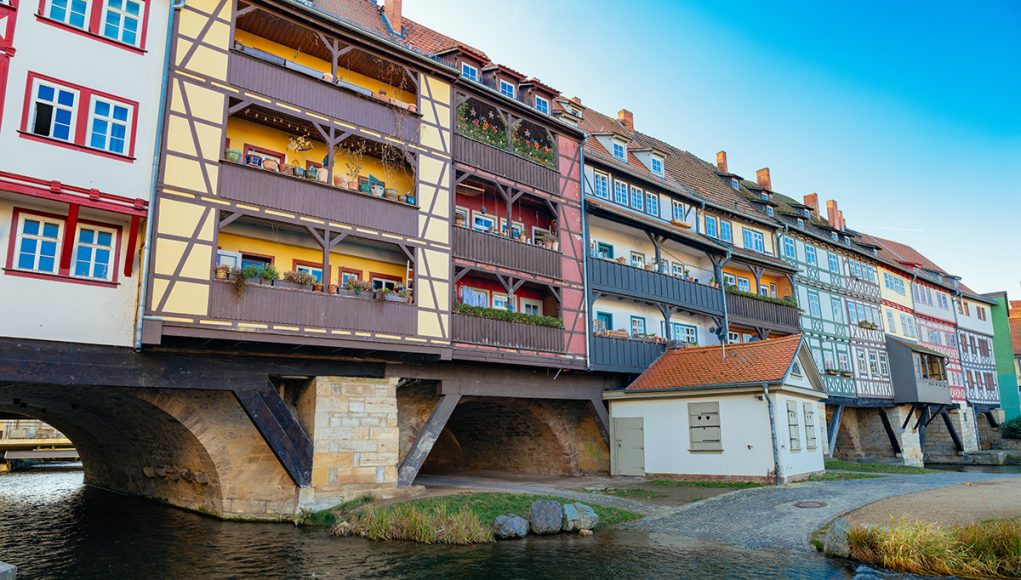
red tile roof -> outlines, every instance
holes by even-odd
[[[419,50],[433,55],[454,48],[458,48],[484,61],[484,66],[491,63],[489,57],[482,51],[472,46],[455,39],[405,17],[403,21],[404,25],[404,40]]]
[[[799,350],[803,335],[797,334],[790,336],[749,343],[721,346],[698,347],[670,350],[665,353],[627,388],[626,392],[696,389],[702,387],[737,385],[780,382],[785,377]]]
[[[332,14],[350,22],[381,37],[389,39],[390,34],[380,15],[379,7],[371,0],[315,0],[315,6],[321,10]]]

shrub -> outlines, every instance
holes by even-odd
[[[563,328],[563,324],[561,319],[555,317],[545,316],[537,316],[519,312],[513,312],[508,310],[466,305],[462,303],[456,303],[454,306],[454,312],[477,317],[551,328]]]
[[[798,307],[796,298],[792,296],[788,296],[784,298],[774,298],[770,296],[763,296],[756,293],[743,291],[732,285],[726,285],[726,292],[729,294],[742,296],[761,301],[785,306]]]
[[[305,286],[311,286],[318,282],[312,274],[305,272],[295,272],[289,271],[284,273],[283,277],[286,281]]]
[[[1021,439],[1021,416],[1014,419],[1003,424],[1000,428],[1001,436],[1006,439]]]

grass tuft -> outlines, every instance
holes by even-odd
[[[730,482],[712,481],[690,480],[662,479],[654,479],[649,482],[650,484],[665,487],[679,487],[710,488],[745,489],[763,487],[765,484],[754,482]]]
[[[600,493],[602,493],[619,497],[645,499],[653,499],[662,497],[663,494],[655,491],[636,487],[624,487],[620,488],[608,488]]]
[[[903,465],[887,464],[874,464],[834,459],[825,459],[825,468],[828,470],[840,470],[864,473],[908,474],[938,473],[940,471]]]
[[[816,474],[809,477],[806,481],[813,482],[822,481],[845,480],[870,479],[882,477],[883,475],[866,473],[825,473],[823,474]]]
[[[923,575],[957,576],[972,578],[1021,578],[1021,519],[984,522],[958,527],[948,527],[922,522],[908,522],[902,519],[894,522],[890,528],[853,528],[848,536],[852,559],[898,572]]]

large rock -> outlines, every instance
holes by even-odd
[[[562,527],[563,513],[563,508],[559,502],[550,500],[537,500],[531,506],[529,512],[529,518],[530,528],[532,533],[542,535],[559,533]]]
[[[585,530],[590,530],[596,527],[599,522],[599,518],[594,509],[586,504],[576,502],[564,504],[563,509],[562,530],[567,532]]]
[[[850,548],[848,538],[848,534],[851,528],[851,524],[846,520],[842,518],[838,518],[830,526],[826,534],[824,542],[824,552],[826,555],[845,558],[850,557]]]
[[[529,529],[529,522],[522,517],[512,514],[506,514],[497,517],[494,524],[493,532],[496,539],[516,539],[525,537],[528,533]]]

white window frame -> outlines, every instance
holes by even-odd
[[[493,292],[491,296],[491,306],[495,309],[499,309],[510,310],[510,302],[507,294]]]
[[[513,84],[506,81],[502,79],[500,79],[498,84],[499,88],[499,92],[503,95],[513,99],[516,98],[517,91],[517,87]]]
[[[739,291],[746,292],[751,292],[751,282],[750,278],[742,276],[737,276],[737,287]]]
[[[401,282],[393,280],[386,278],[372,277],[371,282],[373,288],[379,290],[384,288],[388,288],[393,291],[395,291],[397,285],[401,284]],[[377,288],[376,286],[377,282],[380,286]]]
[[[744,230],[750,232],[750,236],[752,244],[752,248],[747,248],[760,253],[765,253],[764,237],[762,233],[755,230]]]
[[[796,244],[793,239],[788,237],[784,237],[783,239],[784,255],[789,258],[797,260]]]
[[[801,438],[799,420],[797,410],[797,402],[793,400],[787,400],[786,403],[788,419],[789,439],[790,450],[793,452],[801,452]]]
[[[644,206],[645,197],[643,189],[632,185],[630,188],[630,206],[637,211],[644,211],[645,204]]]
[[[217,253],[217,266],[225,266],[234,269],[241,269],[241,264],[242,256],[241,252],[218,250]]]
[[[90,102],[87,133],[85,145],[91,148],[108,152],[117,155],[127,156],[131,150],[132,121],[134,116],[134,107],[126,103],[93,95]],[[108,130],[104,137],[104,147],[96,147],[92,145],[92,140],[96,119],[107,122]],[[110,143],[112,139],[112,126],[115,124],[124,126],[123,150],[118,152],[110,149]],[[99,116],[96,112],[96,104],[101,102],[108,105],[111,109],[111,116]],[[125,121],[119,121],[112,116],[114,107],[121,107],[127,109],[127,115]]]
[[[672,219],[680,221],[685,221],[685,215],[686,213],[684,204],[681,202],[676,200],[672,200]]]
[[[524,237],[527,233],[523,222],[513,220],[511,234],[516,230],[519,234],[519,236]],[[504,217],[499,219],[500,227],[500,234],[506,237],[511,237],[513,236],[508,234],[507,225],[507,221]]]
[[[532,314],[538,316],[543,316],[543,306],[542,301],[536,299],[526,298],[519,298],[520,311],[527,314]],[[537,311],[534,313],[527,312],[527,307],[534,307]]]
[[[697,326],[674,322],[672,325],[672,339],[685,342],[691,345],[698,345],[698,331]]]
[[[728,220],[719,219],[719,228],[720,240],[732,243],[733,241],[733,223]]]
[[[630,253],[630,263],[633,267],[640,268],[644,268],[646,262],[645,253],[632,250]],[[640,265],[636,265],[636,257],[640,261]]]
[[[92,10],[91,0],[83,0],[85,7],[83,22],[83,26],[76,26],[70,22],[71,6],[74,0],[67,0],[67,8],[65,8],[65,17],[63,20],[52,17],[52,10],[53,0],[46,1],[46,11],[45,16],[49,19],[66,25],[79,30],[89,30]]]
[[[815,247],[810,245],[806,244],[805,249],[806,259],[806,263],[814,266],[818,266],[817,253]]]
[[[610,198],[610,178],[608,174],[597,171],[593,173],[593,194],[599,198],[609,200]],[[600,184],[602,184],[603,188],[600,188]]]
[[[360,274],[353,272],[345,272],[341,269],[340,278],[340,282],[342,287],[346,287],[350,281],[355,280],[360,280],[361,278]]]
[[[461,64],[461,75],[465,78],[474,82],[478,82],[479,78],[479,69],[473,65],[463,62]]]
[[[484,214],[476,210],[472,210],[472,216],[471,229],[479,232],[492,234],[496,232],[497,224],[497,219],[493,216],[488,214]],[[477,220],[486,221],[491,222],[488,231],[476,227]]]
[[[627,183],[620,180],[614,179],[614,202],[628,207],[629,201],[629,187]],[[623,200],[621,196],[623,193]]]
[[[650,169],[652,173],[658,176],[664,176],[664,168],[663,161],[656,157],[650,157]]]
[[[646,202],[645,209],[648,214],[659,217],[659,195],[652,192],[646,191]]]
[[[631,315],[629,324],[632,338],[639,334],[645,335],[648,334],[647,322],[645,316]],[[640,322],[641,332],[637,332],[639,325],[635,324]]]
[[[146,9],[148,3],[141,0],[122,0],[122,9],[112,8],[109,4],[110,0],[103,0],[103,6],[99,34],[103,37],[128,46],[139,47],[141,43]],[[111,12],[120,16],[120,24],[118,28],[119,35],[116,37],[107,36],[106,32],[108,13]],[[136,29],[134,32],[136,36],[134,43],[123,41],[124,25],[125,19],[131,19],[136,21]],[[124,9],[129,2],[139,5],[139,11],[137,15],[132,15]]]
[[[547,235],[551,233],[549,229],[538,227],[540,226],[532,226],[531,239],[531,243],[537,246],[539,238],[539,234],[545,234]]]
[[[485,297],[484,301],[486,305],[486,307],[490,307],[492,303],[491,300],[491,294],[490,290],[477,288],[470,286],[466,285],[462,287],[462,302],[464,302],[464,297],[463,295],[466,290],[480,295]]]
[[[809,315],[818,318],[822,318],[821,304],[819,294],[813,291],[809,291],[807,295],[809,308]]]
[[[77,89],[71,88],[52,82],[36,78],[33,82],[31,97],[31,116],[29,125],[27,128],[29,133],[47,138],[69,143],[75,143],[78,109],[81,103],[81,92]],[[54,127],[56,120],[56,109],[69,111],[72,115],[67,140],[54,136]],[[34,132],[40,102],[53,108],[47,135],[42,135]],[[54,90],[54,101],[41,101],[38,95],[39,86],[45,86]],[[59,103],[59,91],[71,92],[74,96],[74,104],[70,107]]]
[[[626,162],[627,160],[627,149],[626,145],[622,144],[617,141],[611,141],[611,153],[613,157],[619,160]],[[618,155],[618,151],[620,152]]]
[[[730,286],[737,287],[737,279],[735,275],[729,273],[723,272],[723,278],[724,286]]]
[[[106,281],[112,281],[114,272],[117,266],[116,261],[118,238],[117,231],[113,228],[79,223],[74,234],[74,243],[72,254],[70,272],[73,277],[84,279]],[[102,246],[96,243],[84,244],[79,241],[80,234],[83,229],[93,230],[97,235],[101,232],[109,233],[111,241],[111,246]],[[90,259],[89,274],[83,275],[77,274],[78,252],[81,246],[86,246],[92,248],[92,261]],[[109,262],[107,266],[107,275],[103,277],[95,276],[95,253],[96,249],[106,249],[109,253]]]
[[[705,221],[706,236],[714,238],[718,238],[719,234],[719,230],[718,219],[714,216],[706,214],[704,219]],[[713,226],[710,229],[710,224]]]
[[[549,100],[537,95],[536,94],[534,108],[538,111],[545,114],[550,114],[550,104]]]
[[[319,267],[304,265],[299,264],[295,266],[295,273],[305,273],[310,275],[314,277],[318,281],[316,282],[322,283],[323,279],[323,268]]]
[[[27,271],[48,274],[55,274],[59,271],[65,227],[65,220],[61,218],[53,218],[27,213],[21,213],[18,218],[16,237],[16,245],[12,267],[20,271]],[[43,241],[54,241],[56,246],[53,261],[53,270],[43,270],[39,268],[40,249]],[[22,253],[23,240],[27,237],[36,240],[37,244],[31,268],[24,268],[20,266],[20,257]],[[25,220],[40,221],[40,234],[23,234]],[[46,222],[57,224],[58,228],[56,239],[45,237],[42,233]]]

